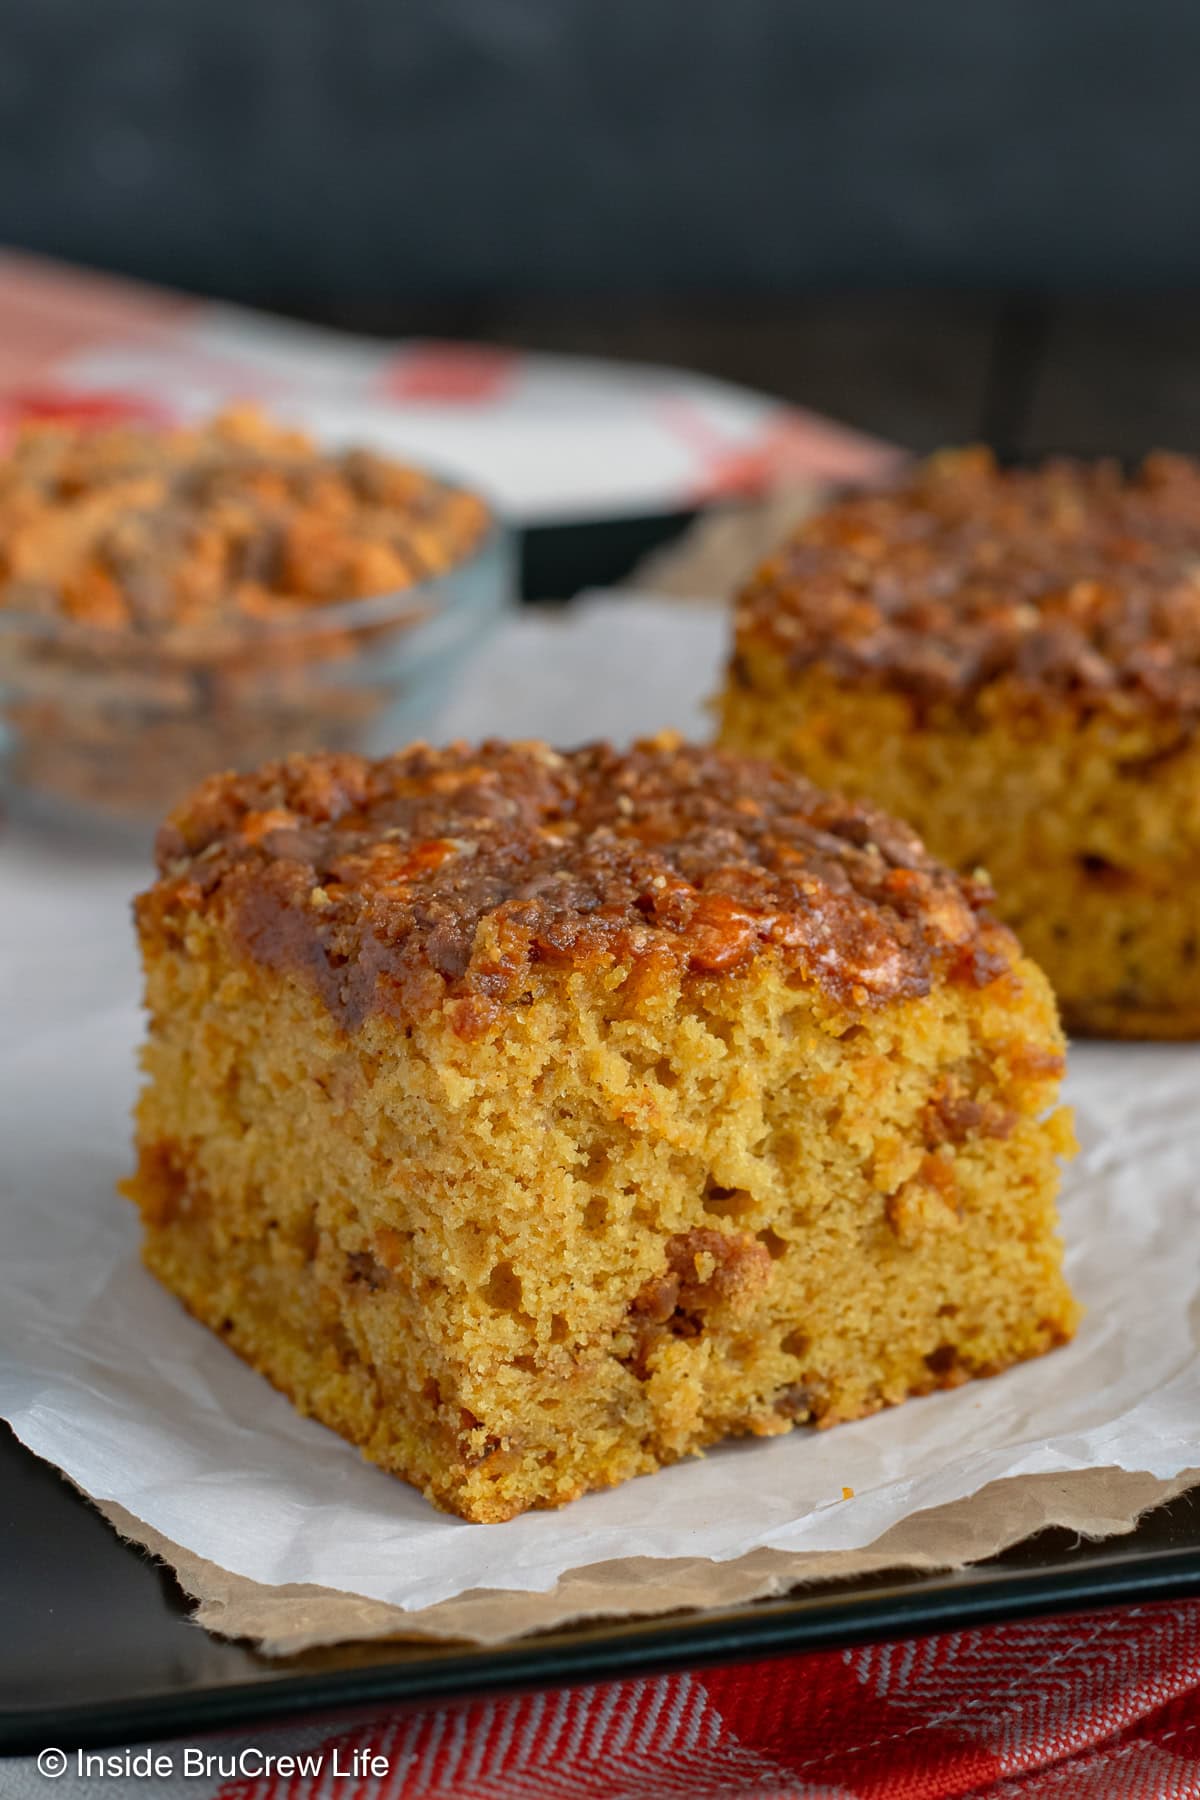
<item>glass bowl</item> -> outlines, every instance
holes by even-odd
[[[380,755],[424,734],[442,704],[458,668],[504,611],[512,595],[514,559],[511,537],[493,513],[484,537],[464,559],[428,582],[351,601],[317,604],[283,620],[241,619],[214,632],[154,634],[86,625],[59,614],[37,615],[0,607],[0,748],[9,813],[76,830],[102,826],[141,840],[200,779],[218,770],[245,769],[295,751],[346,750]]]

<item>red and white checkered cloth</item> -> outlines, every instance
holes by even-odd
[[[218,1800],[686,1800],[997,1800],[1181,1800],[1200,1795],[1200,1605],[1199,1601],[1127,1609],[1064,1620],[1013,1624],[858,1649],[496,1700],[458,1708],[374,1720],[316,1745],[320,1774],[227,1781]],[[334,1748],[340,1769],[361,1768],[368,1751],[387,1760],[386,1776],[334,1776]]]
[[[688,508],[735,496],[755,496],[782,482],[875,481],[895,465],[897,451],[841,424],[740,387],[678,370],[519,352],[502,346],[410,340],[387,343],[321,330],[76,269],[0,248],[0,446],[27,419],[64,419],[83,423],[194,418],[236,400],[249,400],[331,442],[364,442],[459,476],[495,498],[514,524],[610,519]]]

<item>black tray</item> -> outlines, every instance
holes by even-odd
[[[518,588],[524,601],[566,601],[587,587],[610,587],[623,580],[643,558],[680,535],[698,516],[695,508],[669,512],[528,527],[520,533],[518,543]]]
[[[713,1612],[561,1630],[496,1649],[390,1643],[344,1646],[287,1659],[267,1660],[245,1645],[215,1639],[188,1623],[186,1601],[167,1572],[118,1540],[103,1519],[48,1466],[32,1458],[0,1427],[0,1754],[26,1755],[45,1747],[95,1747],[377,1706],[450,1701],[538,1686],[555,1686],[900,1637],[1002,1620],[1200,1594],[1200,1508],[1189,1494],[1147,1516],[1135,1534],[1096,1545],[1050,1530],[984,1564],[954,1574],[881,1576],[824,1584],[789,1597]]]

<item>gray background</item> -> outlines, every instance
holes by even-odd
[[[782,294],[849,286],[1116,288],[1189,284],[1200,278],[1199,8],[1168,0],[935,0],[910,6],[884,0],[442,0],[0,0],[0,239],[205,291],[303,310],[355,303],[465,303],[502,294]]]

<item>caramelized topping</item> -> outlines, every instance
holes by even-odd
[[[288,619],[319,605],[401,590],[441,573],[470,553],[487,531],[488,513],[479,499],[364,449],[323,455],[305,435],[273,426],[250,409],[227,412],[203,428],[160,431],[127,425],[99,431],[55,425],[27,426],[0,467],[0,605],[24,614],[61,616],[98,630],[172,636],[239,622],[246,627]]]
[[[1128,479],[1114,463],[1049,462],[1040,469],[999,472],[988,451],[972,450],[935,456],[895,491],[849,499],[808,522],[756,575],[739,599],[735,618],[739,649],[766,640],[796,668],[819,662],[852,679],[871,676],[927,699],[969,701],[992,682],[1012,682],[1030,698],[1069,699],[1081,707],[1145,708],[1200,718],[1200,464],[1180,456],[1153,455]]]
[[[290,759],[247,776],[213,777],[172,817],[159,835],[160,881],[138,904],[142,932],[176,936],[189,911],[220,910],[253,958],[308,972],[338,1016],[351,1025],[374,1009],[410,1014],[450,1002],[464,1036],[489,1029],[503,1005],[522,1003],[536,966],[615,964],[720,979],[767,951],[778,953],[799,979],[815,981],[846,1005],[861,1006],[927,991],[936,973],[983,984],[1008,965],[1008,939],[986,911],[990,893],[935,864],[908,829],[865,807],[828,797],[792,774],[661,736],[621,753],[601,743],[562,755],[539,743],[455,745],[441,752],[422,745],[381,761],[333,755]]]

